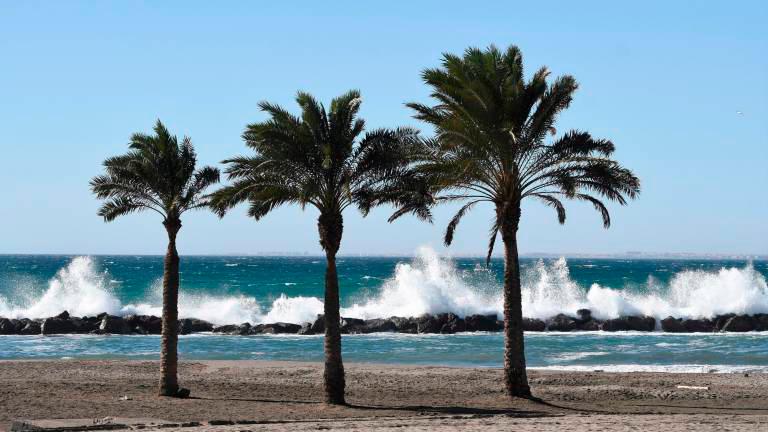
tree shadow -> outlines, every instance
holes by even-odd
[[[294,400],[265,399],[243,398],[234,398],[222,397],[218,398],[214,397],[207,397],[191,396],[186,399],[194,400],[217,401],[249,402],[283,404],[320,404],[323,402],[316,401]]]
[[[375,405],[347,404],[346,406],[353,409],[360,409],[378,411],[406,411],[441,414],[466,415],[504,415],[512,417],[530,418],[541,417],[559,416],[561,414],[544,411],[527,410],[511,408],[478,408],[459,406],[408,405],[395,405],[389,406]]]

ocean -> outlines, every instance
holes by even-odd
[[[666,317],[710,317],[725,313],[768,313],[768,261],[663,259],[525,259],[521,259],[525,317],[545,319],[558,313],[574,314],[578,308],[589,308],[596,318],[607,319],[627,314]],[[162,256],[82,256],[0,255],[0,318],[43,318],[67,311],[76,317],[106,312],[120,316],[134,313],[161,315]],[[428,248],[420,248],[414,257],[339,257],[338,262],[343,316],[367,319],[394,316],[416,316],[425,313],[455,312],[459,315],[501,313],[502,261],[494,260],[489,268],[481,258],[447,258]],[[322,308],[324,257],[184,256],[181,261],[180,316],[204,319],[219,324],[313,321]],[[718,372],[741,371],[768,371],[768,333],[674,334],[659,332],[648,333],[628,332],[526,333],[526,351],[529,367],[568,370]],[[376,334],[343,336],[345,361],[434,365],[494,367],[502,366],[502,335],[498,333],[468,333],[451,335]],[[0,359],[53,359],[86,358],[152,359],[159,358],[159,336],[64,335],[60,336],[0,336]],[[242,336],[198,334],[180,337],[180,359],[245,359],[321,361],[323,336],[269,335]]]

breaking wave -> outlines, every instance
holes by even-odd
[[[716,271],[686,270],[676,273],[665,287],[651,280],[640,290],[594,284],[588,287],[581,286],[571,278],[567,261],[562,258],[551,262],[539,261],[523,269],[522,275],[524,316],[544,319],[559,313],[572,314],[581,307],[591,309],[594,316],[603,319],[642,314],[662,318],[668,316],[698,318],[727,313],[768,313],[768,287],[765,277],[750,264],[743,267],[723,267]],[[379,289],[368,297],[345,302],[349,305],[341,310],[344,317],[373,318],[395,316],[415,316],[427,313],[453,312],[461,315],[502,313],[501,285],[494,272],[484,267],[460,268],[453,260],[440,256],[431,248],[421,248],[411,262],[399,263],[391,277],[383,281]],[[107,273],[99,271],[90,257],[77,257],[57,273],[44,292],[20,289],[8,297],[0,296],[0,316],[37,318],[55,315],[65,310],[76,316],[93,315],[103,312],[119,315],[136,314],[161,314],[159,282],[141,302],[122,303]],[[248,322],[254,323],[279,321],[299,323],[313,320],[323,309],[322,299],[315,297],[289,297],[283,294],[270,303],[260,304],[254,296],[222,296],[185,293],[182,287],[179,303],[180,316],[204,319],[218,324]]]

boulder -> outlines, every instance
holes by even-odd
[[[203,320],[192,318],[186,318],[178,321],[179,327],[179,334],[185,335],[193,333],[208,332],[212,331],[214,327],[211,323]]]
[[[417,319],[412,317],[408,318],[400,317],[391,317],[390,319],[396,327],[396,331],[400,333],[404,333],[413,334],[418,333],[418,324]]]
[[[523,318],[523,330],[525,331],[540,332],[545,331],[546,327],[546,323],[542,320],[533,318]],[[500,330],[503,330],[503,321],[500,321],[501,327],[500,325]]]
[[[364,333],[365,321],[361,319],[353,318],[341,318],[340,327],[342,334],[351,334]]]
[[[70,334],[75,332],[75,325],[69,318],[68,314],[65,312],[57,316],[44,319],[41,325],[41,334],[45,335],[62,334]],[[66,313],[66,318],[62,317]]]
[[[434,316],[429,314],[424,314],[416,319],[417,329],[417,333],[439,333],[442,327],[442,323]]]
[[[655,320],[653,317],[645,316],[624,316],[617,318],[604,321],[601,329],[604,331],[647,331],[649,332],[655,330]]]
[[[275,323],[260,325],[253,328],[251,334],[293,334],[297,333],[301,326],[296,324],[280,322]]]
[[[99,333],[112,334],[132,334],[132,329],[128,322],[124,318],[110,315],[104,315],[101,320],[98,329]]]
[[[591,311],[590,309],[578,309],[576,313],[579,321],[586,322],[592,320]]]
[[[723,328],[728,321],[732,318],[736,316],[736,314],[730,313],[729,314],[725,314],[716,316],[713,318],[714,330],[717,331],[722,331]]]
[[[17,325],[19,329],[17,334],[24,335],[38,335],[42,334],[42,330],[41,321],[37,320],[23,319],[17,320]]]
[[[661,327],[664,332],[678,333],[689,332],[711,332],[715,330],[715,325],[710,319],[683,319],[675,318],[671,316],[661,320]]]
[[[316,319],[312,325],[311,330],[313,335],[314,334],[321,334],[325,332],[325,322],[324,315],[320,314],[318,314]]]
[[[99,329],[101,322],[97,317],[85,317],[81,318],[70,318],[75,329],[74,332],[77,333],[84,334],[93,332]]]
[[[161,334],[162,330],[162,320],[160,317],[145,315],[129,315],[124,318],[130,325],[134,332],[142,334]]]
[[[598,331],[602,329],[604,323],[601,321],[593,319],[584,322],[580,322],[578,329],[580,331]]]
[[[466,331],[498,331],[504,328],[500,327],[496,324],[497,320],[497,314],[487,315],[483,315],[476,314],[464,317]]]
[[[369,320],[365,320],[364,330],[363,333],[393,332],[397,332],[398,328],[396,324],[390,319],[371,319]]]
[[[581,323],[581,321],[575,318],[566,315],[562,313],[550,318],[546,322],[546,329],[549,331],[555,331],[568,332],[578,330]]]
[[[303,324],[302,324],[300,329],[298,330],[297,334],[300,335],[310,335],[314,334],[312,331],[312,323],[307,322]]]
[[[768,331],[768,314],[755,314],[753,316],[755,324],[755,330],[758,331]]]
[[[682,319],[678,319],[671,316],[669,316],[661,321],[661,327],[664,332],[679,333],[686,331],[682,325]]]
[[[440,333],[445,334],[451,334],[466,331],[466,325],[464,319],[463,319],[452,313],[444,313],[442,314],[438,314],[436,318],[441,325],[440,328]]]
[[[13,320],[5,318],[0,318],[0,335],[9,335],[18,334],[19,328],[17,320]]]
[[[737,315],[728,319],[720,330],[720,331],[725,332],[745,332],[754,331],[756,328],[755,321],[752,316],[746,315]]]
[[[250,323],[243,323],[239,325],[225,325],[213,328],[213,332],[216,333],[234,335],[246,335],[251,334],[251,327]]]

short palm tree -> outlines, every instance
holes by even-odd
[[[190,139],[186,136],[180,143],[176,136],[172,136],[163,124],[158,120],[154,128],[155,135],[135,134],[130,139],[129,150],[126,154],[109,158],[104,162],[105,174],[93,178],[90,184],[93,192],[100,199],[106,200],[97,212],[107,223],[125,214],[149,210],[158,213],[162,218],[168,237],[168,246],[164,261],[161,357],[161,374],[158,394],[165,396],[187,396],[189,391],[178,387],[177,370],[179,259],[176,247],[176,238],[181,226],[181,215],[186,211],[206,207],[209,201],[204,195],[205,189],[219,181],[219,169],[206,167],[196,170],[196,154]]]
[[[521,213],[521,202],[529,197],[555,209],[560,224],[565,223],[566,213],[561,198],[586,201],[598,209],[606,229],[610,224],[610,214],[601,198],[623,205],[639,193],[640,183],[636,176],[611,158],[615,146],[610,141],[596,138],[584,131],[570,131],[557,137],[554,127],[558,114],[568,107],[578,85],[572,76],[562,76],[549,83],[547,68],[540,68],[527,83],[523,76],[522,55],[517,47],[511,46],[504,52],[492,46],[485,50],[469,48],[462,57],[445,53],[441,68],[424,70],[422,78],[432,89],[432,97],[438,101],[433,107],[413,102],[407,105],[416,112],[415,117],[435,126],[436,138],[426,141],[421,169],[429,179],[436,201],[465,201],[448,225],[444,239],[446,246],[451,243],[458,223],[469,210],[481,203],[490,203],[495,208],[488,250],[488,262],[498,233],[502,235],[505,259],[504,278],[505,385],[510,396],[531,397],[525,366],[517,234]]]
[[[293,115],[281,107],[267,102],[259,103],[260,109],[270,116],[266,121],[249,125],[243,135],[246,145],[255,151],[255,155],[236,157],[223,162],[229,165],[226,171],[232,184],[217,191],[213,197],[213,207],[223,216],[227,210],[246,200],[250,205],[248,215],[258,220],[283,204],[297,204],[303,208],[309,205],[319,210],[318,227],[320,244],[327,258],[324,307],[325,337],[324,347],[325,357],[324,382],[326,403],[343,404],[345,383],[341,349],[339,286],[336,265],[336,256],[342,239],[344,210],[353,206],[366,215],[372,207],[387,203],[398,208],[389,221],[407,213],[413,213],[422,218],[429,219],[425,196],[417,192],[418,179],[410,172],[410,155],[416,141],[417,131],[406,128],[373,130],[364,134],[364,121],[357,116],[361,101],[359,91],[351,91],[334,99],[328,111],[309,94],[301,92],[295,98],[301,110],[300,116]]]

